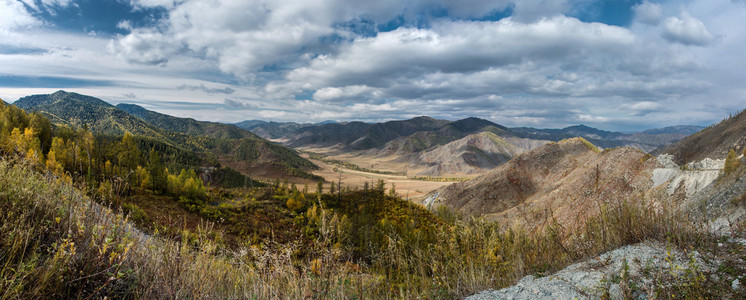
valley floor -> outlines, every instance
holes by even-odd
[[[395,162],[396,157],[379,157],[355,153],[339,153],[332,148],[302,148],[301,156],[313,162],[322,169],[313,172],[313,174],[320,176],[328,181],[337,183],[341,178],[342,186],[354,189],[362,189],[366,183],[373,184],[379,180],[383,180],[387,188],[395,187],[396,192],[404,199],[417,200],[434,190],[461,180],[473,178],[479,174],[450,174],[431,178],[419,177],[410,174],[416,174],[418,170],[407,170],[408,163]],[[343,162],[369,169],[369,172],[351,169],[337,164],[330,163],[329,160]],[[308,152],[324,155],[324,160],[320,159]]]

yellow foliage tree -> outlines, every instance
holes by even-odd
[[[725,175],[728,175],[737,169],[739,165],[739,162],[736,157],[735,151],[732,148],[729,152],[725,161],[724,167],[724,171]]]
[[[303,207],[303,203],[297,200],[292,197],[288,198],[286,205],[289,210],[295,211],[299,210]]]
[[[47,155],[46,165],[47,169],[58,175],[60,175],[64,173],[64,169],[61,164],[58,163],[56,158],[56,154],[54,150],[50,150]]]

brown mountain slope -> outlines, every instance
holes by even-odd
[[[537,148],[547,143],[547,141],[509,137],[501,137],[488,131],[476,134],[472,134],[460,139],[418,155],[419,162],[429,167],[417,175],[438,176],[444,174],[475,174],[490,170],[508,161],[515,156],[529,150]]]
[[[681,140],[661,150],[654,151],[654,154],[666,153],[674,156],[677,164],[681,165],[692,162],[701,160],[705,158],[720,159],[724,159],[730,149],[735,148],[741,150],[746,144],[746,109],[738,114],[723,121],[714,126],[709,127],[703,130]]]
[[[641,195],[651,187],[650,173],[657,163],[652,160],[648,160],[649,156],[639,150],[630,148],[618,148],[597,152],[598,150],[580,137],[546,145],[519,155],[512,160],[476,179],[447,186],[436,191],[437,195],[436,203],[448,206],[468,215],[483,216],[488,219],[502,221],[503,226],[521,225],[528,229],[537,228],[555,218],[562,226],[571,227],[583,224],[587,216],[595,214],[604,203],[623,200],[631,196]]]

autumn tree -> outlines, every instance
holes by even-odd
[[[154,191],[163,192],[167,189],[167,175],[163,164],[158,153],[152,148],[149,154],[148,175],[149,173],[150,188],[154,190]]]
[[[116,148],[117,154],[117,159],[120,167],[128,171],[134,170],[138,165],[141,154],[139,149],[131,133],[127,132],[123,137],[121,141],[117,144]]]
[[[725,161],[724,167],[724,171],[725,175],[728,175],[737,169],[739,165],[739,162],[736,157],[735,151],[732,148],[729,152]]]
[[[45,117],[39,113],[33,113],[29,115],[29,127],[34,128],[35,132],[35,138],[39,139],[40,147],[40,152],[46,153],[49,149],[51,145],[52,139],[52,131],[51,122]]]

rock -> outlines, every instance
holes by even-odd
[[[610,288],[609,289],[609,296],[611,300],[620,300],[624,299],[624,297],[623,293],[618,284],[612,284]]]
[[[537,278],[533,276],[527,276],[522,279],[514,286],[496,291],[492,290],[486,291],[467,297],[466,299],[475,300],[504,299],[526,300],[531,299],[588,299],[588,297],[578,291],[569,283],[554,277],[543,277]]]
[[[741,288],[741,285],[739,279],[734,279],[731,285],[731,286],[733,290],[737,290]]]
[[[485,291],[467,298],[472,300],[495,299],[592,299],[601,298],[607,290],[611,299],[624,299],[624,294],[618,280],[624,272],[632,285],[636,286],[636,290],[628,291],[645,299],[644,290],[649,290],[655,282],[646,279],[651,273],[662,269],[669,270],[673,268],[680,269],[674,266],[686,266],[691,262],[687,256],[675,249],[668,250],[664,243],[654,242],[644,242],[638,244],[625,246],[603,254],[596,258],[571,265],[553,275],[537,278],[533,276],[527,276],[520,280],[516,285],[496,291]],[[691,253],[702,271],[707,268],[696,253]],[[682,276],[685,270],[681,269],[678,275]]]

